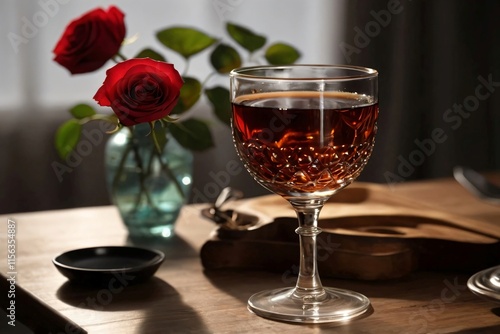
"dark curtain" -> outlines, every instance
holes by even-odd
[[[348,0],[346,4],[345,40],[339,44],[340,55],[346,64],[372,67],[379,71],[379,96],[380,114],[376,146],[372,157],[360,180],[391,183],[419,179],[451,176],[454,165],[465,165],[484,171],[499,169],[500,165],[500,1],[415,1],[395,1],[391,0],[357,1]]]

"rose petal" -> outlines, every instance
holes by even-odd
[[[175,106],[177,102],[183,82],[182,78],[172,64],[157,61],[147,58],[140,59],[131,59],[118,64],[108,70],[103,84],[95,94],[94,99],[101,105],[110,106],[123,125],[128,126],[144,122],[149,122],[163,118],[169,114]]]

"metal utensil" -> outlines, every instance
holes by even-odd
[[[259,218],[255,215],[239,212],[232,209],[222,210],[222,206],[228,202],[234,200],[242,199],[243,195],[241,191],[228,187],[222,190],[212,207],[206,208],[202,210],[202,215],[207,218],[213,221],[222,227],[232,230],[246,230],[254,226],[259,222]]]
[[[500,204],[500,187],[494,184],[489,181],[481,174],[474,170],[470,168],[461,166],[458,166],[453,169],[453,173],[454,177],[462,186],[475,195],[480,198],[486,201],[496,204]]]

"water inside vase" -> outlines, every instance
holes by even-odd
[[[174,234],[174,226],[182,207],[186,202],[189,196],[192,180],[192,153],[179,145],[173,138],[169,138],[161,156],[162,163],[152,143],[151,138],[137,135],[131,137],[129,129],[123,129],[111,137],[106,148],[106,170],[108,185],[112,200],[119,210],[122,218],[131,236],[144,237],[161,237],[168,238]]]

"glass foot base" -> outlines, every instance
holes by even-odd
[[[306,296],[301,298],[296,296],[295,292],[295,288],[282,288],[280,289],[262,291],[251,296],[248,301],[248,309],[252,312],[265,318],[282,321],[304,323],[314,323],[343,322],[359,316],[365,313],[370,307],[370,302],[368,298],[361,294],[352,291],[333,288],[324,288],[325,293],[315,297]]]

